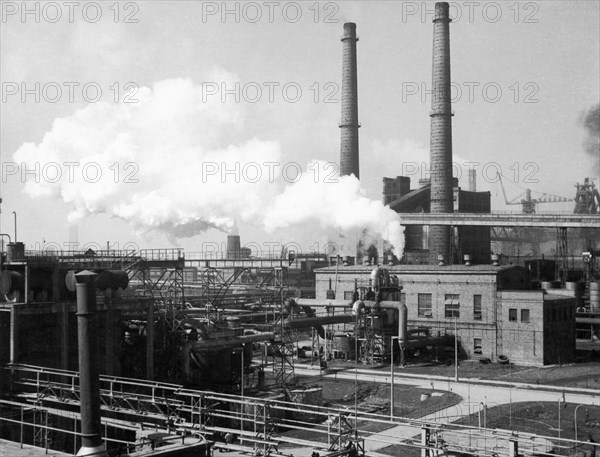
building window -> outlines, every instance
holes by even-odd
[[[517,309],[512,308],[510,309],[509,310],[509,321],[514,322],[518,321],[517,320]]]
[[[525,322],[526,323],[530,322],[530,310],[528,309],[522,309],[521,312],[521,322]]]
[[[418,316],[423,317],[432,317],[432,294],[418,294]]]
[[[459,299],[459,294],[445,294],[445,318],[459,318],[459,306],[460,308]]]
[[[482,354],[482,339],[480,338],[474,338],[473,343],[474,341],[474,354]]]
[[[344,291],[344,300],[353,300],[354,298],[354,291]]]
[[[473,306],[473,319],[476,320],[482,320],[482,308],[481,295],[474,295],[473,300],[474,305]]]

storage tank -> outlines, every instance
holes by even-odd
[[[16,242],[12,243],[7,243],[7,263],[15,262],[19,262],[24,261],[25,255],[25,247],[24,243],[20,242]]]
[[[16,290],[23,291],[24,289],[24,275],[19,272],[11,270],[3,270],[0,274],[0,293],[5,294],[10,294]]]

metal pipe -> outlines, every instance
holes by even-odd
[[[2,233],[1,235],[0,233],[0,237],[7,237],[8,239],[9,244],[11,244],[12,243],[11,238],[9,234],[6,234]]]
[[[17,241],[17,215],[16,211],[13,211],[14,219],[14,230],[15,234],[14,238],[16,244]]]
[[[86,456],[93,455],[99,457],[109,457],[106,453],[101,435],[100,394],[97,361],[98,352],[97,347],[96,294],[94,282],[97,275],[89,271],[83,271],[75,275],[76,279],[78,334],[78,345],[80,389],[81,432],[82,446],[77,454],[79,456]]]
[[[225,338],[219,338],[189,342],[185,344],[193,351],[208,348],[221,348],[236,347],[241,344],[255,342],[274,340],[275,336],[275,332],[264,332],[251,335],[246,335],[237,337]]]
[[[299,298],[295,298],[296,303],[300,306],[320,307],[327,308],[351,308],[353,303],[349,300],[335,299],[317,299]]]
[[[285,321],[285,327],[292,329],[315,327],[315,326],[331,324],[338,324],[352,322],[354,317],[350,314],[339,314],[341,315],[336,315],[316,317],[308,318],[292,319]]]

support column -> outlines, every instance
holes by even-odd
[[[146,377],[149,381],[154,379],[154,303],[152,299],[148,303],[147,315],[146,334]]]

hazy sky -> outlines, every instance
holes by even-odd
[[[175,238],[211,226],[231,227],[227,216],[237,219],[242,241],[298,241],[307,246],[326,243],[329,230],[321,220],[330,211],[320,196],[311,200],[324,214],[295,220],[294,210],[311,212],[292,198],[291,208],[282,208],[286,200],[270,201],[276,195],[303,192],[281,181],[282,165],[298,163],[305,175],[320,170],[319,181],[327,175],[326,162],[338,163],[342,35],[343,22],[357,22],[361,184],[370,200],[381,200],[381,178],[410,172],[415,186],[428,159],[433,2],[367,1],[311,2],[208,2],[177,1],[103,2],[27,2],[28,14],[23,14],[23,3],[2,1],[1,44],[1,76],[2,232],[13,234],[13,211],[18,211],[19,239],[32,248],[48,242],[63,243],[69,239],[69,212],[77,221],[80,242],[109,241],[116,247],[132,241],[141,247],[185,247],[187,251],[200,251],[204,242],[224,240],[225,234],[213,229],[191,237]],[[525,188],[573,198],[575,183],[598,173],[598,156],[586,155],[583,146],[586,134],[581,124],[582,114],[599,103],[599,1],[483,2],[451,2],[451,51],[454,92],[453,144],[455,162],[478,162],[478,190],[490,190],[494,210],[520,210],[520,206],[506,206],[494,177],[498,168],[505,177],[508,199],[516,198]],[[219,162],[220,153],[242,160],[278,161],[276,183],[213,187],[198,174],[198,160]],[[119,181],[116,186],[86,182],[79,187],[52,183],[56,170],[48,168],[48,162],[58,163],[64,181],[70,161],[79,162],[75,178],[87,160],[98,164],[105,177],[113,173]],[[43,182],[25,189],[22,158],[41,167],[27,176]],[[260,205],[279,209],[262,217]],[[123,98],[130,87],[136,88],[127,101]],[[181,218],[181,227],[170,223],[171,218]],[[572,202],[555,208],[571,211]],[[306,169],[311,159],[322,161]],[[103,97],[95,103],[98,89]]]

